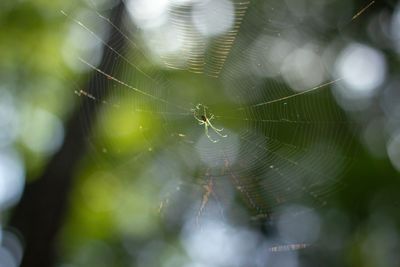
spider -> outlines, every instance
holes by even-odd
[[[211,142],[216,143],[220,140],[213,140],[209,134],[209,127],[218,135],[224,138],[228,135],[220,133],[224,130],[223,128],[219,129],[212,125],[211,120],[215,119],[214,118],[214,115],[210,113],[207,116],[207,113],[208,107],[202,104],[198,104],[194,107],[196,108],[191,109],[196,120],[198,121],[199,125],[204,125],[205,134]]]

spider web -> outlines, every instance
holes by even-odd
[[[279,72],[260,76],[263,69],[274,69],[274,64],[260,54],[259,46],[255,45],[261,36],[263,46],[268,47],[274,42],[285,39],[289,33],[295,33],[299,41],[313,39],[320,50],[332,40],[332,31],[336,28],[314,28],[302,17],[295,17],[284,1],[271,1],[266,4],[261,1],[233,1],[234,20],[229,30],[219,35],[207,38],[199,32],[191,21],[192,4],[182,5],[170,5],[168,11],[171,25],[176,28],[184,41],[178,53],[156,56],[149,51],[142,31],[127,18],[125,26],[116,30],[129,45],[126,51],[118,52],[119,43],[106,44],[103,37],[82,20],[62,11],[69,18],[89,36],[104,45],[114,56],[107,59],[113,70],[110,74],[105,72],[91,58],[79,57],[81,64],[96,73],[100,81],[95,92],[88,92],[84,88],[76,90],[77,95],[103,103],[98,108],[99,117],[96,130],[100,129],[113,135],[119,135],[109,124],[102,124],[102,118],[111,112],[127,112],[132,119],[133,128],[141,135],[135,135],[136,145],[129,153],[124,152],[108,138],[88,132],[94,148],[103,159],[113,165],[143,165],[144,170],[155,166],[158,171],[151,172],[151,181],[164,191],[159,210],[169,207],[178,192],[197,204],[196,217],[198,221],[207,209],[208,202],[212,199],[217,202],[219,216],[226,216],[234,198],[245,204],[255,219],[273,218],[273,211],[279,206],[292,202],[301,202],[316,206],[324,205],[327,197],[341,186],[340,176],[351,161],[354,148],[354,137],[349,128],[350,123],[331,95],[330,87],[341,80],[326,78],[310,87],[299,86],[293,89]],[[199,103],[206,105],[215,117],[212,123],[218,127],[223,127],[226,138],[215,136],[220,142],[212,143],[205,135],[203,126],[199,126],[191,110]],[[92,14],[96,21],[110,27],[116,27],[104,13],[92,8]],[[359,17],[364,9],[354,15],[350,9],[343,20],[350,21]],[[315,72],[322,67],[316,64]]]

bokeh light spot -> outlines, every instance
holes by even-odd
[[[192,19],[194,24],[199,32],[206,36],[214,36],[219,35],[229,30],[232,26],[234,22],[234,7],[231,1],[227,0],[207,0],[195,4],[193,7]]]
[[[366,45],[353,43],[351,44],[340,54],[335,66],[338,78],[342,78],[345,85],[339,92],[343,97],[353,99],[361,97],[369,97],[373,95],[375,91],[384,81],[386,73],[386,61],[382,53],[375,49]]]

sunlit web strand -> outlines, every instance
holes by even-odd
[[[108,44],[101,38],[85,25],[81,22],[77,20],[70,17],[65,11],[61,10],[61,13],[73,21],[84,29],[88,32],[93,36],[105,46],[116,54],[127,63],[131,66],[137,70],[147,78],[156,83],[159,84],[159,83],[150,76],[149,75],[134,64],[132,63],[124,56],[111,46]]]
[[[99,103],[106,105],[110,105],[115,108],[120,108],[120,105],[118,104],[111,103],[105,100],[101,100],[97,98],[91,94],[86,91],[81,89],[82,90],[75,90],[75,94],[79,96],[79,97],[83,96],[92,100]]]
[[[353,124],[352,122],[346,121],[312,121],[302,120],[280,119],[275,120],[271,119],[262,119],[244,118],[240,118],[232,116],[215,115],[215,118],[220,119],[224,119],[236,121],[256,122],[265,123],[276,123],[303,124],[307,125],[316,124]],[[157,111],[141,109],[136,109],[133,111],[152,114],[171,115],[184,116],[191,115],[191,112],[177,112],[161,111]],[[108,101],[104,100],[101,101],[92,95],[87,92],[83,90],[80,90],[75,92],[79,96],[84,96],[89,98],[103,103],[104,104],[110,104],[115,107],[119,107],[119,105],[110,103]]]
[[[182,110],[190,112],[190,110],[175,104],[171,103],[168,101],[164,99],[150,94],[146,92],[132,86],[118,79],[113,76],[106,73],[83,59],[79,57],[78,58],[80,61],[99,73],[103,75],[109,79],[114,81],[126,87],[143,95],[166,104],[169,105],[173,106]]]
[[[174,55],[165,55],[161,57],[167,67],[174,69],[184,69],[190,72],[198,74],[204,74],[210,77],[218,78],[220,73],[224,66],[226,61],[229,56],[231,48],[234,43],[247,10],[250,1],[231,1],[234,7],[234,19],[233,24],[229,30],[213,38],[205,38],[192,22],[192,4],[173,4],[168,8],[169,20],[179,31],[185,41],[182,46],[182,50],[187,52],[188,58],[185,66],[181,66],[180,60]]]
[[[194,113],[188,112],[184,112],[180,113],[176,112],[162,111],[156,111],[140,109],[135,109],[136,112],[140,112],[144,113],[153,114],[170,115],[185,116],[191,115]]]
[[[101,18],[101,19],[105,21],[112,27],[122,36],[133,46],[140,52],[141,56],[142,54],[146,59],[150,59],[149,58],[139,47],[139,46],[120,29],[108,18],[103,15],[97,11],[96,10],[96,15]]]
[[[270,104],[282,101],[301,95],[309,93],[335,83],[339,81],[343,80],[343,78],[339,78],[337,79],[323,84],[304,91],[284,97],[256,104],[245,107],[241,107],[237,110],[243,110],[247,108],[251,108]],[[351,22],[357,19],[362,15],[370,8],[374,5],[376,1],[374,0],[370,2],[353,16],[350,22]],[[269,21],[273,21],[271,20],[269,19]]]
[[[127,59],[127,58],[117,51],[103,40],[96,34],[90,29],[81,22],[75,19],[71,18],[65,11],[61,10],[61,13],[73,21],[87,31],[109,49],[116,54],[127,63],[131,66],[137,70],[147,78],[159,85],[159,82],[155,80],[145,72],[138,67]],[[82,62],[109,78],[119,83],[143,94],[147,96],[178,108],[189,112],[189,109],[184,108],[175,104],[173,104],[166,100],[152,95],[134,87],[127,84],[104,72],[97,68],[80,58],[79,58]],[[117,29],[120,34],[126,39],[136,47],[136,45],[120,30],[108,19],[103,16],[97,12],[99,17],[110,23],[110,25]]]
[[[97,16],[101,18],[101,19],[105,21],[110,25],[122,36],[132,45],[139,50],[142,55],[145,56],[146,56],[145,54],[140,51],[138,46],[123,32],[108,18],[103,15],[99,12],[97,10],[97,5],[94,0],[90,0],[90,2],[94,10],[96,10],[95,12]]]
[[[131,38],[130,39],[126,33],[125,33],[110,20],[111,19],[101,14],[100,12],[96,11],[95,10],[96,15],[103,20],[119,33],[119,34],[133,46],[136,48],[139,53],[147,59],[150,60],[149,56],[145,53],[140,48]],[[96,9],[96,5],[94,1],[92,0],[90,0],[91,3],[94,9]]]
[[[375,5],[375,1],[371,1],[370,3],[363,8],[357,13],[352,17],[352,21],[353,21],[363,14],[366,10],[370,8],[374,3]]]
[[[110,102],[106,100],[101,100],[97,98],[91,94],[86,91],[81,89],[80,91],[76,90],[75,93],[76,95],[86,97],[92,100],[100,103],[105,105],[109,105],[115,108],[120,108],[120,105],[115,103]],[[176,112],[162,111],[158,111],[146,110],[137,108],[133,110],[136,112],[139,112],[151,114],[171,115],[184,116],[192,115],[192,113],[190,112]]]
[[[248,106],[238,108],[238,110],[243,110],[247,108],[252,108],[267,105],[278,102],[286,100],[299,96],[312,92],[325,87],[329,85],[333,84],[339,81],[343,80],[343,78],[338,78],[338,79],[325,83],[307,90],[297,93],[291,95],[276,99]]]
[[[273,246],[269,248],[268,249],[269,252],[284,252],[300,250],[308,248],[311,245],[304,243],[300,243],[296,244],[289,244],[279,245]]]
[[[351,124],[351,122],[345,121],[332,121],[334,120],[328,121],[330,120],[324,121],[314,121],[300,120],[280,119],[274,119],[276,120],[270,119],[260,119],[244,118],[240,118],[232,116],[215,115],[215,118],[221,118],[229,120],[240,121],[256,122],[267,123],[281,123],[302,124]]]

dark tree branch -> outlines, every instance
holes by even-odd
[[[68,206],[68,199],[73,183],[73,176],[76,170],[77,165],[87,149],[87,130],[90,130],[95,117],[97,103],[88,98],[83,98],[82,103],[80,107],[72,116],[66,124],[66,133],[64,142],[60,150],[52,157],[42,175],[36,180],[26,186],[21,200],[15,209],[10,221],[10,226],[17,229],[22,234],[25,244],[25,249],[22,264],[23,267],[49,267],[53,266],[55,261],[57,236],[61,229]],[[125,46],[125,41],[117,30],[111,27],[110,36],[107,43],[111,46],[118,43],[117,49],[120,54]],[[121,29],[122,23],[122,19],[125,9],[122,2],[114,8],[110,18],[117,27]],[[107,59],[111,58],[116,55],[110,49],[105,48],[102,61],[99,67],[107,73],[112,73],[112,64],[107,64]],[[102,81],[105,77],[93,73],[85,88],[90,92],[94,92],[96,88]],[[84,116],[91,118],[85,122],[86,130],[84,130],[81,124],[81,120]]]

